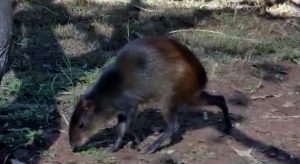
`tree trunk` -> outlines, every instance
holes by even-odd
[[[11,44],[12,28],[12,17],[13,19],[12,10],[12,4],[11,0],[0,0],[0,83],[4,74],[8,56]]]

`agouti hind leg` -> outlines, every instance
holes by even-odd
[[[225,98],[221,95],[213,95],[205,91],[203,91],[195,98],[194,98],[191,104],[196,105],[214,105],[219,107],[222,111],[223,112],[225,125],[224,132],[228,134],[230,133],[232,125],[229,116],[228,108],[226,104]]]

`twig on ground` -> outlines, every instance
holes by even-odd
[[[154,10],[148,9],[145,8],[137,5],[134,5],[133,7],[146,12],[154,12],[161,13],[161,11]]]
[[[138,38],[143,38],[144,37],[141,33],[137,32],[133,32],[133,36],[134,35]]]
[[[40,5],[36,5],[36,7],[44,9],[50,13],[56,16],[59,16],[59,14],[51,10],[47,7]]]
[[[95,146],[101,145],[101,144],[109,142],[109,140],[105,140],[101,141],[95,142],[92,144]]]
[[[254,92],[261,87],[262,83],[262,79],[260,79],[259,83],[256,85],[258,86],[256,86],[252,89],[248,92],[250,93],[253,93]]]
[[[208,30],[194,29],[180,29],[182,30],[178,30],[170,31],[169,34],[171,34],[183,32],[204,32],[209,33],[216,34],[225,38],[235,39],[239,40],[243,40],[253,43],[257,44],[261,44],[263,43],[257,40],[248,38],[233,36],[231,36],[221,32]]]
[[[289,118],[297,119],[300,118],[300,115],[285,116],[276,116],[272,115],[274,116],[270,115],[264,115],[263,118],[274,119],[285,120]]]
[[[21,144],[18,145],[14,148],[6,155],[4,160],[2,164],[5,164],[10,155],[18,149],[22,147],[24,147],[28,145],[28,142]]]
[[[68,127],[69,125],[69,123],[65,116],[61,111],[60,114],[65,122]]]

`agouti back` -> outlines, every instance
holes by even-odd
[[[163,142],[174,134],[178,130],[179,126],[177,119],[177,111],[179,106],[184,104],[199,105],[215,105],[222,109],[225,120],[225,132],[229,133],[231,127],[231,123],[228,114],[228,110],[223,96],[210,94],[203,90],[207,82],[207,76],[204,68],[196,57],[187,47],[172,39],[164,37],[147,37],[128,42],[118,53],[115,62],[108,67],[91,90],[81,97],[77,105],[71,118],[69,130],[69,139],[71,147],[75,150],[83,145],[98,131],[102,124],[114,116],[118,116],[118,137],[114,145],[108,151],[115,151],[119,149],[124,134],[129,131],[133,119],[136,113],[138,105],[149,101],[157,103],[161,111],[162,116],[167,124],[167,129],[145,152],[154,152]]]

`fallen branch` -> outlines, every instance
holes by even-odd
[[[6,162],[9,157],[9,155],[10,157],[12,153],[13,153],[18,149],[22,147],[26,147],[28,144],[28,142],[22,144],[20,144],[15,147],[6,155],[4,160],[2,164],[6,164]]]
[[[68,127],[69,125],[69,123],[67,119],[63,113],[61,111],[60,114],[65,122]]]
[[[300,115],[285,116],[278,116],[264,115],[263,118],[274,119],[285,120],[289,118],[297,119],[300,118]]]
[[[253,93],[254,92],[262,86],[262,79],[260,79],[259,83],[253,88],[249,91],[249,93]]]
[[[282,96],[282,94],[280,93],[276,94],[272,94],[262,95],[254,95],[250,97],[250,99],[255,100],[260,99],[264,99],[273,97],[278,98]]]
[[[169,34],[171,34],[183,32],[195,32],[193,31],[199,32],[203,32],[215,34],[219,35],[225,38],[235,39],[239,40],[243,40],[253,43],[257,44],[261,44],[263,43],[254,39],[239,37],[235,36],[231,36],[221,32],[208,30],[194,29],[180,29],[182,30],[178,30],[170,31]]]
[[[36,7],[43,9],[56,16],[59,16],[59,14],[53,11],[47,7],[40,5],[36,5]]]
[[[133,32],[133,36],[134,35],[138,38],[143,38],[144,36],[138,32]]]
[[[161,13],[161,11],[154,10],[148,9],[145,8],[137,5],[134,5],[133,7],[146,12],[154,12]]]

